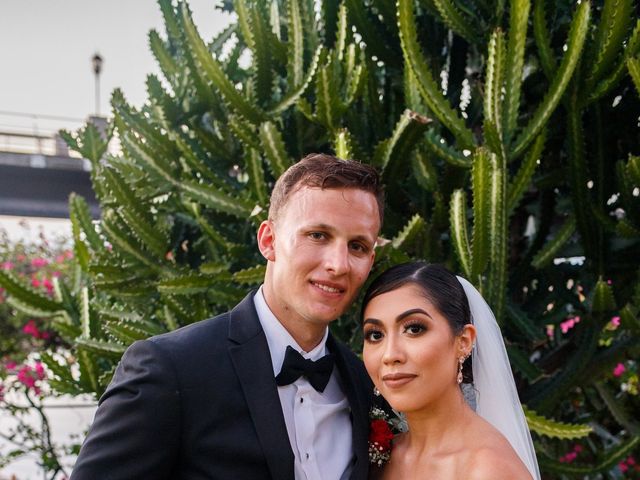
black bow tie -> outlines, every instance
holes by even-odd
[[[290,346],[287,347],[281,371],[275,378],[278,386],[284,386],[292,383],[302,376],[306,377],[311,385],[319,392],[323,392],[330,378],[333,368],[334,362],[333,355],[329,354],[315,361],[303,358],[300,353]]]

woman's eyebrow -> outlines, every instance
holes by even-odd
[[[430,318],[433,318],[429,313],[424,310],[420,308],[413,308],[415,309],[410,309],[400,314],[396,317],[396,323],[400,322],[405,318],[409,316],[417,313],[422,314]],[[380,326],[384,323],[380,320],[375,318],[368,318],[363,321],[363,326],[370,324]]]

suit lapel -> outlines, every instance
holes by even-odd
[[[347,357],[351,353],[344,351],[347,348],[338,343],[330,333],[327,342],[327,347],[335,356],[336,364],[342,380],[342,386],[349,402],[351,408],[352,418],[352,436],[355,459],[355,463],[351,477],[353,479],[366,479],[369,465],[368,454],[368,435],[369,431],[368,420],[368,400],[362,396],[361,388],[355,388],[361,384],[361,375],[358,371],[352,360]]]
[[[294,480],[294,457],[291,448],[273,372],[269,348],[253,304],[253,294],[249,294],[238,306],[232,310],[230,315],[229,336],[231,343],[229,351],[245,397],[258,437],[263,449],[272,478],[280,480]]]

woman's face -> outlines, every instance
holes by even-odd
[[[418,410],[438,399],[450,389],[457,389],[458,358],[468,351],[464,337],[455,337],[446,319],[423,294],[417,286],[409,284],[397,289],[374,297],[365,308],[363,321],[364,339],[363,357],[366,368],[375,385],[394,409],[405,412]]]

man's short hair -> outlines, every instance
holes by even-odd
[[[326,189],[354,189],[366,191],[374,195],[377,203],[381,226],[383,221],[384,207],[384,190],[380,176],[373,167],[353,160],[344,160],[328,154],[314,153],[306,156],[297,163],[288,168],[277,180],[271,195],[269,213],[269,219],[275,220],[281,209],[285,206],[291,195],[303,187]]]

